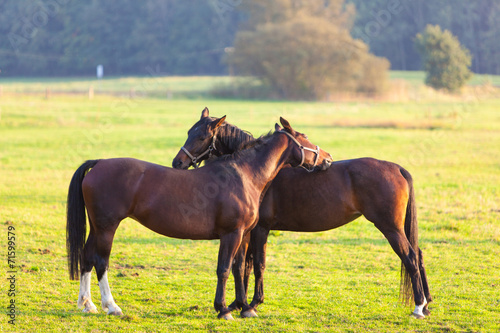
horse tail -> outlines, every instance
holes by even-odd
[[[99,162],[99,160],[88,160],[81,165],[75,172],[69,186],[67,201],[67,214],[66,237],[66,244],[68,260],[68,266],[70,277],[73,280],[77,279],[79,275],[79,264],[82,265],[82,255],[85,243],[86,233],[86,212],[82,189],[82,182],[87,172]]]
[[[407,182],[409,187],[409,196],[407,204],[404,228],[406,236],[415,253],[417,266],[418,268],[420,259],[419,257],[418,238],[418,225],[416,207],[415,196],[412,176],[411,176],[409,172],[403,168],[399,170]],[[406,269],[403,263],[401,265],[401,278],[400,293],[403,303],[408,304],[413,300],[413,292],[410,274]]]

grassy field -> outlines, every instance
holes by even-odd
[[[410,82],[414,84],[422,84],[425,78],[425,72],[421,71],[390,71],[390,79],[403,79]],[[469,82],[470,85],[480,85],[488,82],[496,86],[500,86],[500,76],[492,75],[474,74]]]
[[[500,122],[500,100],[487,98],[393,102],[374,101],[333,103],[232,101],[197,99],[136,98],[96,95],[91,101],[84,95],[54,95],[46,99],[42,90],[20,94],[41,83],[2,80],[3,92],[0,100],[0,222],[2,226],[3,268],[0,331],[33,332],[172,332],[197,330],[216,332],[293,332],[500,332]],[[420,230],[420,245],[426,257],[426,266],[434,301],[431,305],[432,315],[421,322],[409,316],[413,309],[400,305],[398,298],[400,262],[380,232],[363,217],[339,229],[320,233],[274,232],[269,240],[265,303],[259,307],[259,318],[218,321],[212,307],[216,283],[215,273],[218,242],[170,239],[157,235],[131,220],[123,221],[116,234],[110,262],[109,280],[116,302],[124,310],[125,317],[108,317],[102,311],[95,315],[83,314],[76,306],[79,283],[68,279],[65,244],[65,209],[67,190],[73,172],[86,159],[128,156],[168,165],[184,142],[188,130],[206,105],[213,115],[227,115],[227,120],[257,135],[267,133],[282,115],[338,160],[370,156],[399,163],[411,172],[415,180]],[[9,229],[14,228],[16,264],[15,296],[8,296],[7,238]],[[173,87],[206,89],[210,82],[191,78],[170,79]],[[16,326],[8,324],[8,305],[15,300]],[[93,300],[98,306],[100,297],[95,274],[92,285]],[[228,284],[228,295],[235,294],[231,278]],[[110,80],[110,89],[125,91],[131,88],[115,88]],[[154,84],[155,78],[135,81]],[[61,86],[70,86],[72,82],[60,82]]]
[[[229,83],[232,80],[228,77],[195,76],[189,77],[167,77],[159,76],[155,69],[149,68],[151,75],[143,77],[111,77],[100,80],[93,78],[51,78],[42,80],[30,78],[22,79],[24,78],[7,79],[0,82],[4,91],[9,93],[45,94],[48,89],[51,94],[88,94],[90,86],[95,94],[122,95],[138,97],[150,96],[148,97],[170,98],[197,98],[206,97],[211,89],[215,86]]]

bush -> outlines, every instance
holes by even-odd
[[[426,79],[425,81],[427,85],[436,89],[444,89],[453,92],[458,91],[472,76],[470,69],[471,61],[471,57],[469,52],[466,48],[462,47],[458,39],[447,30],[442,31],[439,26],[428,25],[423,33],[416,36],[416,47],[422,57],[424,68],[426,72]]]
[[[369,54],[367,46],[362,41],[353,39],[350,34],[347,23],[351,14],[343,9],[343,0],[331,1],[327,8],[324,1],[314,0],[292,2],[270,2],[254,0],[249,3],[259,3],[260,13],[267,13],[260,18],[251,17],[257,11],[250,11],[251,28],[237,33],[234,50],[229,59],[231,65],[239,74],[255,76],[271,87],[275,94],[285,99],[324,99],[330,92],[347,91],[379,92],[385,85],[389,65],[387,60]]]

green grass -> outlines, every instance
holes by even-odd
[[[390,71],[390,79],[401,79],[409,82],[412,84],[420,84],[424,82],[425,78],[425,71]],[[500,76],[496,75],[478,74],[473,74],[472,79],[467,83],[470,85],[481,85],[489,82],[490,83],[495,86],[500,86]]]
[[[18,267],[15,299],[18,310],[15,332],[111,332],[126,331],[145,332],[210,331],[215,332],[254,331],[367,332],[500,332],[500,99],[463,101],[311,103],[301,102],[271,102],[137,98],[98,95],[92,101],[82,95],[55,95],[47,100],[40,94],[14,94],[4,81],[4,93],[0,98],[0,222],[4,233],[2,245],[7,252],[7,227],[15,226]],[[336,230],[318,233],[275,232],[270,236],[265,280],[266,302],[259,307],[259,318],[226,322],[217,320],[212,306],[216,283],[215,273],[218,242],[181,240],[162,237],[127,219],[118,228],[111,256],[109,278],[115,300],[125,313],[123,318],[83,314],[76,306],[79,283],[68,279],[65,244],[65,201],[70,178],[78,166],[86,159],[128,156],[168,165],[184,142],[188,130],[206,105],[213,115],[227,115],[227,120],[257,135],[267,133],[281,116],[338,159],[370,156],[399,163],[409,170],[414,177],[419,215],[420,239],[434,301],[431,305],[432,315],[421,322],[410,317],[412,308],[401,306],[398,299],[400,262],[380,232],[362,218]],[[6,307],[10,299],[4,278],[2,284],[0,331],[13,331],[7,322]],[[97,306],[100,298],[96,278],[93,274],[92,294]],[[228,302],[233,300],[234,288],[231,278],[228,283]],[[23,91],[34,82],[11,83]],[[190,87],[182,78],[172,85]],[[4,277],[9,269],[4,256]]]
[[[63,93],[88,94],[90,86],[92,87],[95,94],[131,95],[141,97],[145,95],[162,98],[167,98],[202,97],[207,95],[209,90],[216,85],[225,84],[230,82],[230,77],[191,76],[193,77],[172,77],[158,76],[157,69],[152,68],[148,70],[153,74],[143,77],[110,77],[100,80],[93,78],[50,78],[46,79],[20,78],[6,79],[0,80],[0,84],[5,92],[16,93],[32,93],[45,94],[48,88],[51,94]]]
[[[66,93],[87,95],[91,86],[95,94],[109,94],[122,96],[151,97],[172,99],[197,98],[195,99],[208,98],[219,89],[226,89],[236,82],[240,84],[241,78],[198,76],[186,77],[164,76],[155,68],[147,68],[150,75],[142,77],[107,77],[101,80],[91,77],[61,78],[46,78],[42,79],[30,78],[6,78],[0,79],[0,84],[4,93],[21,93],[45,95],[48,89],[51,95]],[[414,90],[418,90],[424,83],[425,77],[424,71],[390,71],[390,80],[406,81]],[[489,83],[494,86],[500,87],[500,76],[490,75],[479,75],[475,74],[469,83],[472,87]]]

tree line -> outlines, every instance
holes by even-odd
[[[84,1],[66,0],[28,0],[0,1],[0,68],[2,76],[63,75],[94,75],[97,64],[103,64],[105,75],[151,75],[151,68],[158,70],[163,75],[221,74],[226,72],[227,65],[223,62],[225,48],[231,45],[236,28],[241,20],[242,13],[235,9],[223,11],[217,1],[195,0],[186,1],[174,0],[123,0],[117,1],[95,0]]]
[[[234,45],[236,32],[249,29],[250,21],[249,4],[260,4],[257,0],[146,0],[142,1],[128,0],[115,1],[95,0],[84,1],[66,0],[0,0],[0,76],[45,76],[94,75],[96,66],[102,63],[106,75],[219,75],[228,73],[228,55]],[[470,52],[472,57],[472,70],[477,73],[500,74],[500,2],[493,0],[443,0],[437,1],[411,0],[359,0],[337,1],[324,1],[326,7],[333,3],[342,5],[344,12],[351,13],[352,21],[346,23],[352,36],[368,45],[371,53],[390,60],[392,69],[417,70],[422,68],[421,59],[415,47],[416,34],[423,32],[427,24],[437,25],[452,32]],[[269,3],[293,5],[300,0],[277,0]]]
[[[393,69],[408,70],[417,70],[422,69],[421,60],[415,45],[415,38],[418,33],[423,33],[427,25],[438,25],[444,30],[448,30],[470,51],[472,58],[471,70],[478,73],[500,74],[500,2],[496,0],[441,0],[437,1],[421,0],[349,0],[356,8],[356,19],[352,33],[354,37],[362,39],[369,45],[372,52],[389,60]]]

